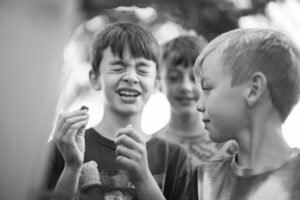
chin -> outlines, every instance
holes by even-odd
[[[131,106],[124,106],[116,110],[122,115],[134,115],[138,114],[142,112],[143,107],[137,106],[138,105],[135,105]]]
[[[218,143],[226,142],[228,140],[226,140],[222,137],[220,136],[223,136],[219,133],[216,133],[208,130],[210,139],[215,142]]]
[[[196,111],[195,107],[196,106],[192,107],[183,107],[177,108],[177,110],[180,114],[185,115],[193,115],[198,112]]]

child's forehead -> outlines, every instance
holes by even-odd
[[[199,79],[209,79],[209,77],[212,77],[216,75],[220,76],[225,75],[224,70],[224,65],[222,57],[222,51],[219,51],[215,50],[202,57],[201,61],[197,63],[195,68],[194,69],[195,77],[197,77]]]
[[[129,46],[124,46],[124,48],[122,49],[116,50],[118,51],[113,51],[111,47],[107,47],[111,49],[112,56],[117,59],[123,59],[121,60],[128,59],[137,59],[142,60],[155,62],[155,60],[150,58],[149,54],[148,57],[146,54],[133,52],[132,48],[127,47]]]
[[[184,70],[186,71],[193,70],[193,64],[189,64],[181,63],[174,65],[176,64],[164,63],[163,64],[165,69],[168,70]]]
[[[122,50],[117,52],[113,52],[111,48],[112,47],[108,47],[102,52],[110,52],[111,56],[115,59],[122,60],[126,60],[130,59],[141,60],[154,61],[149,59],[148,60],[145,56],[139,55],[139,56],[132,53],[128,47],[126,47]]]

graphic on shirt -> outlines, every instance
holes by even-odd
[[[83,169],[80,178],[79,182],[80,188],[82,193],[88,194],[98,199],[111,200],[139,200],[134,186],[129,180],[125,171],[120,169],[119,170],[103,169],[99,168],[95,161],[91,161],[84,164]],[[162,191],[163,191],[165,179],[165,174],[161,174],[159,175],[153,175],[159,186]]]

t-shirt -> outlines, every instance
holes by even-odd
[[[184,150],[179,146],[156,137],[152,137],[146,144],[149,168],[151,172],[167,200],[171,200],[190,199],[185,192],[191,177],[190,171],[191,169],[191,165]],[[98,189],[91,192],[90,194],[101,199],[122,199],[118,197],[123,195],[124,199],[138,199],[134,186],[130,183],[126,174],[121,170],[119,165],[115,162],[115,151],[116,147],[115,142],[102,136],[95,130],[95,129],[91,128],[86,130],[85,138],[86,148],[84,156],[84,162],[94,161],[97,163],[102,185]],[[61,173],[64,167],[64,161],[58,149],[55,147],[50,164],[50,169],[48,175],[48,189],[54,188]],[[50,144],[55,146],[53,142]]]
[[[199,167],[197,176],[198,178],[197,183],[193,182],[193,187],[197,187],[198,195],[198,200],[278,200],[300,200],[300,150],[295,148],[284,162],[279,165],[266,168],[252,169],[239,167],[236,161],[238,154],[224,159],[225,160],[219,161],[211,162],[206,166]]]
[[[207,163],[208,161],[219,160],[235,154],[238,150],[238,146],[234,141],[230,141],[223,143],[217,143],[211,140],[207,132],[204,132],[196,136],[180,137],[174,134],[174,135],[165,134],[162,128],[156,135],[164,139],[178,144],[183,147],[186,151],[190,159],[194,166],[203,165]]]

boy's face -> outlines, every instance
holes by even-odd
[[[161,86],[163,91],[166,95],[168,99],[171,106],[172,111],[174,111],[180,114],[195,114],[196,110],[195,107],[200,95],[199,91],[196,86],[194,79],[193,68],[192,66],[185,67],[182,65],[174,66],[164,65],[161,74]]]
[[[240,86],[231,87],[231,81],[232,77],[229,73],[225,73],[220,54],[219,52],[215,51],[205,57],[202,66],[202,71],[199,77],[200,83],[197,83],[201,90],[201,96],[197,104],[197,110],[203,113],[203,122],[205,123],[205,127],[209,132],[211,138],[217,142],[223,142],[232,139],[237,139],[238,135],[237,133],[241,133],[246,126],[247,121],[246,108],[247,108],[246,103],[243,97],[244,91],[244,84],[238,85]]]
[[[157,82],[157,76],[156,63],[151,60],[143,58],[133,58],[131,54],[127,48],[123,51],[123,59],[117,56],[112,54],[110,47],[103,51],[103,55],[102,60],[100,64],[100,73],[97,77],[96,84],[100,85],[103,92],[104,93],[105,105],[113,111],[123,115],[128,115],[140,113],[145,104],[151,95],[155,90]]]

